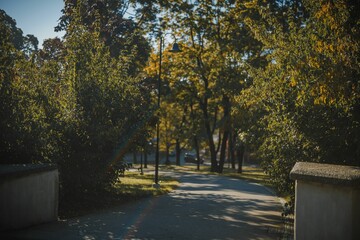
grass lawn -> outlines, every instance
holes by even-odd
[[[106,209],[126,203],[135,201],[142,198],[146,197],[159,195],[168,193],[174,189],[179,185],[178,181],[169,177],[165,177],[161,176],[160,180],[160,188],[157,189],[152,187],[154,180],[154,174],[146,174],[142,175],[138,172],[131,172],[127,171],[124,177],[120,177],[118,182],[108,189],[98,192],[75,193],[61,198],[59,205],[59,218],[64,219],[84,215],[93,212]]]
[[[125,177],[121,177],[119,182],[114,185],[113,191],[117,194],[124,196],[132,197],[153,196],[158,195],[165,194],[171,191],[176,188],[179,184],[179,182],[173,178],[161,176],[160,180],[160,184],[161,188],[157,189],[153,187],[154,179],[154,174],[147,174],[141,175],[136,172],[126,172]]]

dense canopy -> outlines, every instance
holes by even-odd
[[[35,35],[24,36],[14,20],[4,11],[0,9],[0,117],[0,160],[2,164],[13,163],[53,162],[59,165],[63,190],[70,191],[80,186],[85,189],[94,187],[102,188],[118,177],[112,167],[127,152],[147,149],[149,144],[155,137],[155,125],[159,120],[161,150],[168,154],[175,149],[178,165],[181,149],[194,149],[199,157],[208,157],[213,172],[222,172],[226,161],[238,166],[240,173],[244,151],[250,152],[262,165],[280,191],[292,191],[293,185],[289,178],[289,172],[296,161],[305,161],[360,165],[360,14],[360,3],[355,0],[320,1],[300,0],[193,1],[103,0],[64,0],[63,14],[55,30],[65,30],[64,39],[47,39],[40,49]],[[161,107],[157,107],[157,83],[159,72],[159,46],[160,32],[163,40],[161,87]],[[170,53],[169,48],[175,40],[183,50],[180,54]]]

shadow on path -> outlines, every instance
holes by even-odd
[[[177,190],[167,195],[144,199],[102,212],[60,222],[33,227],[5,236],[15,239],[135,239],[248,239],[278,239],[279,235],[269,232],[269,229],[279,228],[281,224],[281,206],[277,198],[263,186],[236,179],[217,176],[188,173],[167,173],[179,177],[182,184]]]

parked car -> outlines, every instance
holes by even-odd
[[[197,164],[197,158],[194,154],[190,153],[185,153],[185,154],[184,158],[185,162],[189,163],[193,163]],[[200,158],[200,162],[202,165],[204,161],[201,159]]]

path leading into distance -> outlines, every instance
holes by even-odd
[[[108,210],[65,221],[37,226],[17,232],[11,236],[17,239],[82,239],[86,240],[99,239],[121,239],[166,240],[173,239],[177,240],[198,239],[276,239],[280,237],[278,231],[281,227],[281,205],[278,198],[264,187],[260,185],[240,180],[217,176],[192,173],[170,173],[179,177],[181,182],[180,188],[169,194],[157,197],[144,199]]]

